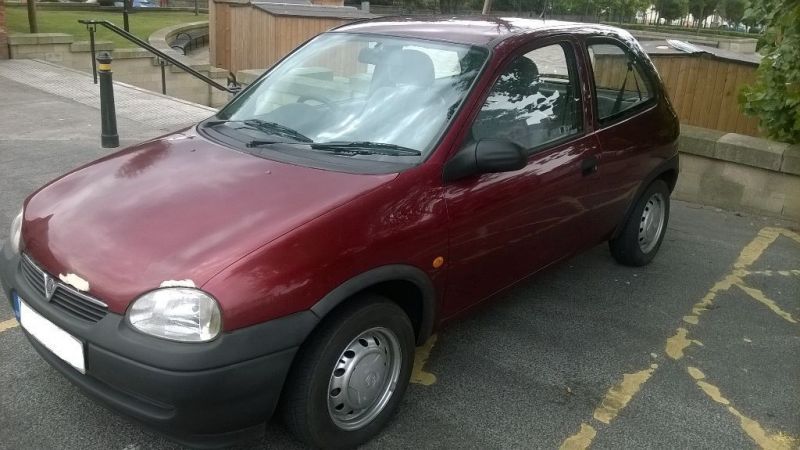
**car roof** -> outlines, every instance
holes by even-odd
[[[481,46],[492,47],[510,37],[525,34],[545,35],[563,33],[586,35],[608,35],[620,37],[627,40],[630,36],[626,31],[613,27],[603,25],[538,19],[510,18],[487,16],[393,16],[354,22],[335,28],[335,32],[350,32],[418,38]]]

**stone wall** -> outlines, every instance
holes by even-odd
[[[10,57],[16,59],[39,59],[91,73],[92,68],[89,41],[75,41],[72,35],[53,33],[40,33],[38,34],[18,34],[10,37]],[[145,50],[137,48],[114,49],[111,42],[97,41],[96,46],[97,51],[111,51],[114,59],[112,65],[115,80],[156,92],[161,92],[161,73],[157,58]],[[211,87],[204,82],[173,66],[167,66],[165,71],[166,91],[168,95],[204,105],[217,107],[227,103],[230,94]],[[208,76],[223,85],[227,84],[227,72],[211,67],[207,64],[189,64],[192,68]]]
[[[681,160],[681,172],[673,197],[680,199],[732,210],[800,220],[800,145],[793,146],[763,139],[683,125],[681,132],[680,144]]]

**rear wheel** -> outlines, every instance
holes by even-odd
[[[608,243],[613,256],[619,263],[632,266],[642,266],[648,264],[657,253],[663,240],[668,222],[670,206],[669,199],[670,192],[666,183],[660,179],[654,181],[639,198],[632,212],[619,235]]]
[[[282,411],[287,426],[297,438],[312,446],[324,448],[351,448],[369,440],[381,430],[394,412],[408,385],[414,356],[414,333],[409,318],[399,306],[379,296],[365,296],[331,314],[302,347],[287,381],[282,402]]]

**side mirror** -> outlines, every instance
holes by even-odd
[[[476,143],[472,143],[464,147],[444,165],[443,178],[445,182],[454,181],[472,175],[484,173],[493,173],[515,171],[524,168],[527,163],[527,154],[524,148],[510,141],[505,140],[483,139]]]

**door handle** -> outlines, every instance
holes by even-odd
[[[581,172],[583,176],[587,176],[597,171],[598,169],[598,161],[596,157],[592,156],[585,159],[581,161]]]

